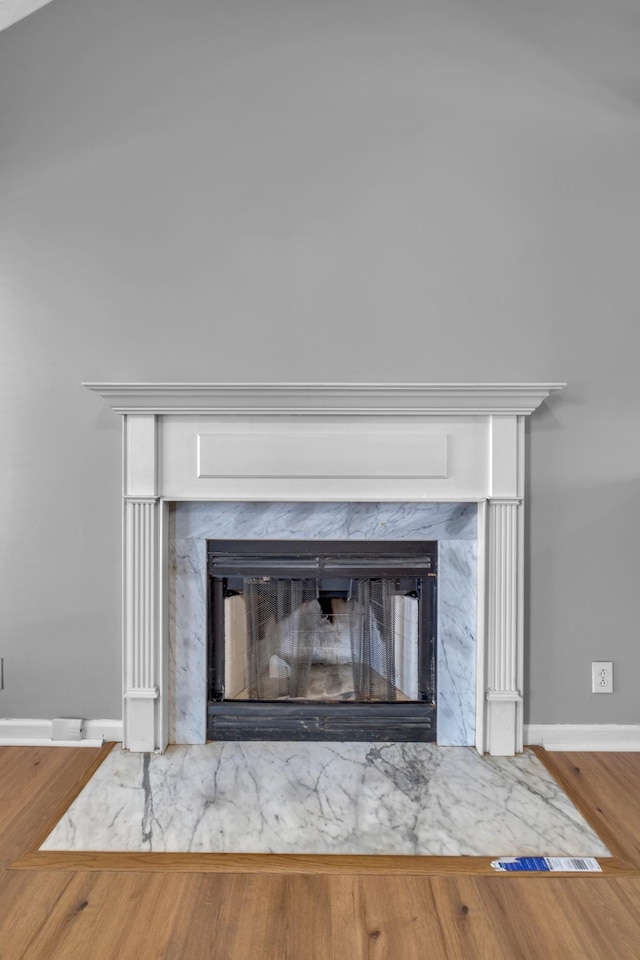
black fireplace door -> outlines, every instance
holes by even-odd
[[[209,736],[214,739],[372,739],[435,740],[436,700],[436,543],[229,541],[208,541],[209,604]]]

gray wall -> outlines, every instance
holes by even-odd
[[[530,524],[527,689],[531,722],[638,722],[640,469],[638,349],[640,194],[640,5],[637,0],[460,0],[57,0],[0,34],[1,522],[0,656],[5,657],[5,690],[0,693],[1,716],[120,716],[120,423],[100,399],[79,387],[81,380],[567,380],[571,386],[535,414],[530,424]],[[610,698],[590,695],[590,660],[614,659],[616,691]]]

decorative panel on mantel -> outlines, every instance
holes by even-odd
[[[264,418],[258,432],[254,424],[237,418],[218,419],[212,422],[196,417],[174,415],[163,417],[163,442],[159,451],[159,473],[162,479],[162,496],[168,500],[179,500],[310,501],[331,500],[350,503],[363,498],[372,502],[426,500],[435,502],[474,500],[488,494],[490,470],[489,449],[490,418],[457,417],[453,423],[439,417],[423,418],[396,416],[391,424],[382,418],[365,420],[350,418],[329,423],[306,419],[303,423]]]

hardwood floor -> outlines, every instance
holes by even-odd
[[[31,848],[50,822],[52,811],[61,808],[95,761],[98,752],[89,749],[1,747],[0,752],[0,960],[234,960],[466,960],[636,960],[640,955],[640,754],[552,754],[546,758],[613,851],[639,870],[638,876],[575,877],[362,875],[152,872],[148,871],[12,869],[10,865]]]

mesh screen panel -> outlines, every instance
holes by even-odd
[[[333,599],[328,603],[319,603],[316,579],[301,579],[248,577],[243,579],[246,617],[248,675],[248,694],[251,699],[304,699],[311,695],[316,673],[330,665],[340,670],[340,699],[393,701],[397,698],[395,639],[399,625],[396,621],[397,614],[401,616],[394,579],[364,578],[351,580],[348,600]]]
[[[362,579],[353,581],[351,609],[351,639],[355,692],[358,700],[396,700],[395,673],[395,624],[394,581],[387,579]]]

